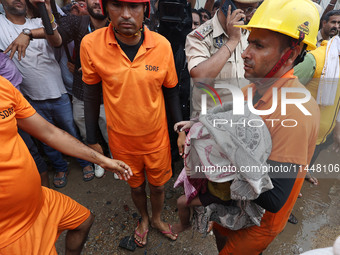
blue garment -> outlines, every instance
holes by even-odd
[[[73,75],[69,70],[68,65],[67,67],[68,61],[68,60],[64,47],[54,48],[55,53],[55,57],[60,66],[62,77],[67,93],[73,96],[72,90],[73,84]],[[72,42],[68,44],[68,49],[71,55],[73,52],[74,44],[73,40]]]
[[[76,129],[73,119],[72,108],[70,100],[68,94],[64,93],[60,98],[43,100],[40,101],[27,98],[30,103],[41,116],[49,122],[58,127],[64,130],[79,140],[80,138]],[[57,172],[67,172],[67,162],[63,159],[62,154],[58,151],[50,147],[43,143],[43,148],[45,152],[48,157],[52,162],[53,166]],[[82,168],[92,164],[92,163],[81,159],[77,159],[77,160]]]

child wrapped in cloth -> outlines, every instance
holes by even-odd
[[[252,113],[245,104],[243,115],[233,115],[232,108],[232,103],[226,103],[212,109],[205,115],[200,115],[198,121],[191,128],[186,140],[184,152],[184,167],[173,187],[184,186],[185,195],[178,199],[178,206],[180,223],[173,226],[175,232],[182,232],[190,226],[190,207],[194,207],[193,228],[202,233],[207,233],[209,221],[214,221],[223,226],[233,230],[244,228],[254,225],[260,225],[261,219],[265,211],[262,207],[252,202],[262,193],[273,188],[268,172],[269,168],[266,162],[271,152],[271,136],[262,118]]]

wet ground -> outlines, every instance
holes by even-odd
[[[134,252],[128,251],[118,247],[120,240],[124,237],[132,234],[137,223],[139,217],[130,197],[129,186],[123,181],[114,180],[112,173],[107,173],[102,179],[95,179],[89,182],[83,182],[80,168],[73,159],[67,158],[70,162],[70,173],[67,186],[57,190],[71,197],[91,210],[96,217],[82,254],[111,254],[142,254],[147,255],[179,254],[208,255],[217,253],[214,237],[209,234],[205,239],[198,233],[194,233],[190,230],[179,235],[177,241],[173,242],[166,238],[156,230],[150,228],[147,247],[143,248],[137,248]],[[305,181],[302,191],[303,197],[298,200],[294,208],[293,212],[300,222],[296,225],[288,224],[284,230],[272,243],[263,254],[268,255],[298,254],[311,249],[331,246],[336,238],[340,233],[340,155],[333,152],[323,151],[316,162],[323,168],[332,168],[336,173],[326,175],[318,173],[313,175],[319,177],[319,186],[314,186]],[[181,194],[182,190],[172,188],[175,178],[172,178],[166,186],[166,196],[163,216],[163,220],[172,223],[177,222],[176,200]],[[64,235],[62,235],[56,245],[59,254],[64,254]],[[177,162],[174,173],[180,173],[181,163]],[[49,172],[51,179],[53,173]]]

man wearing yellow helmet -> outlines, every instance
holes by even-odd
[[[303,49],[307,48],[312,49],[316,47],[316,38],[319,20],[317,9],[310,0],[287,0],[279,1],[265,0],[255,13],[249,24],[240,26],[251,31],[248,39],[249,45],[242,55],[244,62],[245,77],[253,83],[243,89],[245,97],[260,114],[271,134],[272,142],[272,150],[267,162],[270,167],[269,172],[274,188],[261,194],[254,202],[266,210],[259,226],[254,226],[236,231],[228,230],[214,223],[214,230],[217,246],[221,254],[239,254],[256,255],[261,254],[274,239],[284,228],[301,189],[306,171],[306,167],[312,158],[317,138],[319,122],[319,111],[316,102],[293,74],[293,66],[303,58]],[[278,172],[270,171],[279,168]],[[269,114],[263,111],[269,109]]]

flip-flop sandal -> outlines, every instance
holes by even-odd
[[[90,181],[93,179],[94,179],[95,173],[93,168],[91,165],[91,170],[87,171],[84,172],[84,168],[82,171],[83,171],[83,179],[85,182]],[[91,173],[93,174],[89,177],[86,177],[86,175],[91,174]]]
[[[163,235],[173,241],[176,241],[178,237],[178,234],[173,232],[172,229],[172,225],[170,224],[168,224],[169,227],[169,231],[160,231]],[[173,239],[166,235],[171,235],[176,237],[177,238]]]
[[[298,219],[291,213],[288,220],[289,223],[296,224],[298,223]]]
[[[134,237],[132,236],[127,236],[122,239],[121,240],[119,244],[119,247],[132,251],[134,251],[135,250],[137,245],[136,244],[134,241]]]
[[[54,175],[53,181],[53,185],[57,188],[62,188],[66,186],[67,182],[67,172],[64,172],[63,176],[61,177],[56,177],[56,175]],[[60,184],[56,184],[55,182],[57,181],[62,181],[62,183]]]
[[[147,233],[148,233],[149,229],[145,229],[147,230],[141,234],[137,231],[137,229],[139,226],[139,222],[138,220],[137,226],[134,233],[136,233],[134,234],[141,238],[142,241]],[[142,248],[148,243],[143,244],[140,242],[135,238],[134,240],[137,246],[141,248]],[[148,239],[148,236],[147,237]]]

